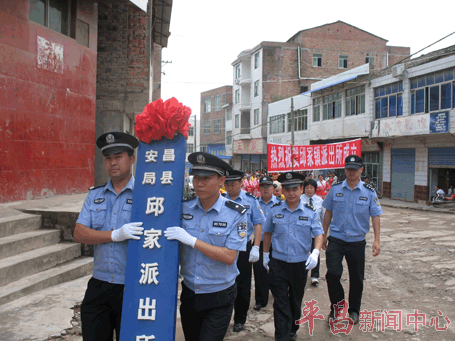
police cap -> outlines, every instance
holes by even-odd
[[[107,132],[99,137],[96,142],[97,145],[100,149],[104,157],[113,154],[121,153],[121,152],[130,150],[133,151],[137,148],[139,143],[137,139],[133,136],[127,133],[121,132]]]
[[[188,156],[188,161],[194,166],[191,168],[190,175],[211,176],[209,175],[218,174],[222,176],[228,175],[233,168],[228,164],[219,158],[211,154],[203,152],[194,152]]]
[[[363,167],[363,163],[362,158],[356,155],[350,155],[345,158],[345,168],[350,168],[359,169]]]
[[[280,182],[283,188],[290,188],[295,187],[302,184],[305,179],[304,175],[297,172],[285,172],[280,175],[277,180]]]
[[[259,181],[259,185],[273,185],[273,180],[270,176],[266,175],[262,177],[261,177]]]
[[[226,182],[238,181],[242,180],[245,174],[245,173],[239,170],[237,170],[233,169],[226,177],[225,183]]]

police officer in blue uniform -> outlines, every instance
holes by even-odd
[[[360,156],[352,155],[345,158],[345,171],[347,178],[343,182],[333,184],[322,205],[326,209],[323,223],[324,233],[323,248],[326,252],[327,273],[326,277],[331,306],[329,320],[335,318],[335,311],[334,306],[344,300],[344,291],[340,281],[343,270],[342,261],[345,256],[348,267],[350,281],[349,298],[349,314],[354,324],[358,324],[363,288],[365,261],[365,248],[366,244],[365,237],[370,229],[369,221],[371,216],[374,234],[373,257],[380,254],[380,217],[382,210],[374,188],[370,185],[359,180],[363,170],[363,162]],[[330,229],[330,237],[327,236]],[[327,247],[327,239],[329,242]]]
[[[305,176],[296,172],[288,172],[280,175],[277,179],[282,185],[286,200],[273,205],[268,213],[264,227],[264,267],[269,270],[270,287],[274,300],[274,311],[275,339],[281,341],[296,340],[299,327],[295,322],[301,315],[301,308],[308,271],[316,266],[323,239],[322,236],[323,232],[317,213],[313,207],[304,204],[300,199],[302,193]],[[272,258],[269,263],[269,248],[272,240],[273,246]],[[312,234],[315,238],[315,248],[311,251]]]
[[[121,132],[111,132],[101,135],[97,140],[97,145],[103,154],[105,169],[111,179],[107,184],[91,188],[75,226],[74,238],[76,242],[94,246],[94,266],[93,277],[89,280],[86,293],[81,306],[82,333],[84,341],[101,341],[113,339],[113,332],[115,328],[117,341],[120,335],[120,325],[128,244],[127,239],[139,239],[143,233],[142,222],[130,223],[133,195],[134,177],[131,173],[131,167],[135,162],[134,150],[138,145],[138,140],[131,135]]]
[[[269,288],[267,271],[263,265],[263,238],[264,232],[263,230],[259,252],[260,257],[258,262],[253,263],[253,269],[255,281],[255,301],[256,303],[253,309],[257,311],[266,306],[267,306],[269,297]],[[261,196],[258,200],[265,217],[266,217],[272,205],[282,200],[279,199],[273,194],[275,187],[273,183],[273,179],[267,175],[259,178],[259,189],[261,193]]]
[[[190,174],[194,176],[193,181],[196,196],[185,200],[183,206],[182,227],[168,227],[164,233],[167,239],[180,241],[180,253],[181,273],[183,277],[180,312],[183,331],[186,340],[214,341],[223,339],[229,326],[237,291],[236,278],[239,273],[235,262],[239,253],[246,250],[247,237],[246,208],[240,204],[236,203],[221,196],[219,191],[232,168],[226,163],[217,157],[207,153],[197,152],[189,155],[188,159],[193,165]]]
[[[252,263],[256,262],[260,259],[259,252],[259,247],[261,242],[262,232],[262,225],[266,219],[260,207],[256,197],[252,194],[241,189],[241,182],[244,176],[244,172],[237,170],[233,170],[226,177],[225,190],[226,188],[226,198],[241,204],[247,208],[246,217],[247,215],[247,249],[243,252],[239,252],[239,256],[237,262],[238,269],[240,273],[236,280],[237,284],[238,292],[235,304],[234,312],[234,332],[239,332],[244,330],[244,325],[246,321],[251,295]],[[249,241],[254,231],[254,242]]]

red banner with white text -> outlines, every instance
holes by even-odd
[[[361,157],[361,139],[358,139],[350,141],[330,144],[318,145],[296,145],[291,149],[291,145],[273,144],[268,143],[267,148],[267,158],[268,172],[274,173],[277,172],[309,170],[326,169],[344,168],[345,164],[344,160],[347,156],[355,154]]]

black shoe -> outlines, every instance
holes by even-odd
[[[352,312],[348,315],[350,315],[350,319],[352,320],[354,325],[358,324],[359,322],[359,314],[356,312]]]
[[[265,307],[267,305],[257,304],[253,307],[254,310],[259,311],[260,309]]]
[[[244,330],[244,324],[239,323],[235,323],[234,327],[233,328],[233,332],[240,332]]]
[[[297,340],[297,336],[296,333],[292,333],[291,331],[289,340],[291,341],[295,341]]]
[[[335,315],[334,311],[331,311],[328,317],[328,321],[330,325],[331,320],[335,320]]]

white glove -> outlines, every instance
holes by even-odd
[[[269,265],[268,267],[269,259],[269,252],[263,252],[263,265],[268,272],[269,270]]]
[[[250,252],[249,257],[249,262],[254,263],[258,261],[259,259],[259,246],[253,246]]]
[[[131,223],[125,224],[119,229],[112,231],[111,236],[112,241],[115,242],[120,242],[129,239],[139,240],[140,239],[139,235],[143,235],[143,232],[144,228],[140,227],[144,224],[141,222],[133,222],[135,223]]]
[[[188,233],[182,228],[177,226],[173,226],[175,227],[168,227],[164,232],[164,236],[169,240],[177,240],[181,242],[194,248],[197,238],[193,236],[192,236]]]
[[[307,270],[311,270],[311,269],[315,268],[318,262],[318,259],[320,252],[318,249],[314,249],[311,254],[308,258],[305,264]]]

